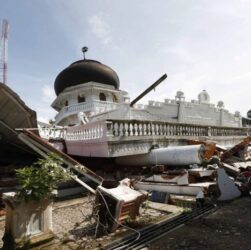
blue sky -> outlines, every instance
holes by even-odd
[[[113,68],[119,75],[121,89],[127,90],[132,98],[157,79],[164,73],[168,73],[168,79],[142,101],[145,102],[150,99],[161,100],[165,98],[173,98],[177,90],[183,90],[187,100],[196,99],[199,92],[204,89],[208,91],[214,104],[223,99],[226,108],[232,112],[239,110],[244,117],[251,107],[250,103],[251,83],[251,1],[245,0],[220,0],[216,1],[198,0],[99,0],[0,0],[0,19],[7,18],[10,24],[8,66],[9,64],[8,84],[31,108],[37,111],[39,119],[45,121],[53,117],[56,113],[49,107],[55,96],[53,88],[55,78],[59,72],[73,62],[82,58],[81,47],[88,46],[87,58],[96,59]]]

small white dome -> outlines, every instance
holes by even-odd
[[[224,108],[224,102],[222,101],[218,101],[217,106],[219,108]]]
[[[235,117],[240,117],[241,115],[240,111],[235,111]]]
[[[206,90],[203,90],[203,91],[199,93],[198,98],[199,102],[202,103],[209,103],[210,101],[210,97]]]
[[[185,99],[184,92],[180,90],[176,92],[175,100],[178,101],[184,101]]]
[[[176,97],[177,97],[179,98],[184,97],[184,92],[183,92],[180,90],[176,92]]]

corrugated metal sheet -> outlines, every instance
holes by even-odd
[[[0,153],[6,150],[11,151],[25,151],[29,150],[27,146],[20,141],[17,137],[17,132],[14,130],[17,128],[37,128],[36,112],[30,109],[21,99],[17,94],[6,85],[0,82]]]

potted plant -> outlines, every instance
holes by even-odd
[[[57,187],[59,183],[70,179],[70,174],[59,166],[63,165],[63,160],[54,154],[48,154],[46,158],[40,159],[31,165],[31,166],[16,170],[16,175],[20,185],[20,189],[16,192],[6,193],[3,195],[3,199],[6,205],[6,216],[5,233],[3,238],[5,246],[13,245],[13,248],[20,247],[27,245],[37,245],[49,240],[53,239],[52,226],[52,202],[53,192]]]

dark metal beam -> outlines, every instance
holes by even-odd
[[[132,106],[141,99],[153,89],[156,87],[163,81],[167,78],[167,74],[164,74],[164,75],[160,77],[157,81],[150,86],[138,96],[130,103],[130,107],[134,107]]]

